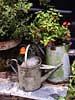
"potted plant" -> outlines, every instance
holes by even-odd
[[[61,44],[65,42],[69,42],[70,38],[70,32],[68,28],[66,27],[64,26],[66,25],[61,25],[59,24],[59,20],[62,15],[59,13],[58,13],[56,9],[52,9],[52,7],[50,10],[44,11],[39,11],[35,13],[36,15],[35,19],[34,20],[29,27],[30,28],[30,32],[33,38],[33,40],[37,40],[35,41],[39,42],[45,46],[49,45],[50,44],[51,46],[51,43],[60,42],[61,42]]]
[[[63,25],[59,23],[60,17],[62,17],[62,16],[59,12],[58,13],[56,9],[50,8],[49,10],[41,11],[39,11],[35,13],[36,15],[35,19],[34,20],[30,25],[29,27],[30,33],[33,38],[33,41],[36,42],[36,41],[44,46],[46,50],[46,63],[51,65],[55,65],[55,66],[59,64],[59,63],[63,63],[63,68],[61,68],[58,70],[57,71],[53,76],[52,79],[50,76],[49,80],[53,82],[60,82],[68,78],[68,76],[70,73],[70,69],[69,58],[66,50],[65,47],[67,47],[66,44],[69,44],[71,35],[70,36],[70,32],[67,26],[69,25],[63,24]],[[66,45],[63,45],[64,44]],[[67,66],[69,67],[66,67]]]
[[[20,41],[20,38],[24,35],[27,30],[27,23],[30,17],[28,15],[29,11],[32,6],[32,3],[28,2],[28,0],[0,0],[0,42],[1,40],[0,45],[0,50],[4,50],[10,48],[17,45],[15,44],[18,43]],[[12,39],[17,40],[16,41],[11,40]],[[8,40],[9,40],[11,41],[9,43]],[[19,39],[18,41],[17,39],[18,39]]]

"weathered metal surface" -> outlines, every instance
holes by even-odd
[[[49,76],[48,80],[51,82],[55,83],[64,82],[62,81],[67,81],[70,74],[70,63],[69,56],[65,48],[65,46],[57,46],[55,50],[51,50],[50,47],[47,48],[46,55],[47,53],[46,58],[47,58],[46,61],[47,59],[47,64],[56,66],[57,65],[60,63],[64,64],[60,67],[62,68],[60,68],[51,76]]]

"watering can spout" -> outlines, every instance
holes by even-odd
[[[55,68],[51,70],[43,76],[41,78],[41,84],[43,82],[50,76],[58,69],[64,64],[61,63],[56,66],[55,67]],[[50,65],[46,65],[49,67],[50,69]],[[42,68],[42,67],[41,66],[41,68]],[[46,68],[45,67],[45,69],[46,69]]]

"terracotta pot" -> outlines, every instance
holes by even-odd
[[[20,39],[12,39],[12,40],[0,42],[0,50],[5,50],[15,47],[22,42],[21,41]]]

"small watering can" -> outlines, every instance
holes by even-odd
[[[17,64],[18,66],[18,71],[19,85],[20,88],[26,91],[32,91],[40,88],[42,83],[43,82],[55,71],[62,65],[60,64],[56,66],[58,67],[47,65],[41,64],[42,62],[40,57],[35,56],[27,59],[27,55],[28,49],[30,46],[29,44],[26,49],[25,56],[25,60],[21,65]],[[53,67],[53,70],[51,70],[43,76],[41,78],[41,69],[52,69]],[[17,60],[13,59],[11,60],[13,60],[17,62]]]

